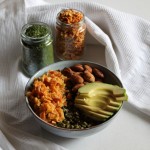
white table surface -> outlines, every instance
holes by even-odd
[[[98,133],[94,135],[85,138],[77,139],[69,139],[55,136],[43,131],[43,136],[48,139],[57,143],[70,150],[150,150],[150,117],[144,114],[137,110],[132,106],[128,103],[125,103],[123,108],[116,118],[113,120],[112,124],[105,129]],[[124,1],[118,0],[95,0],[95,2],[97,2],[101,4],[109,6],[116,9],[142,17],[150,21],[150,0],[144,0],[140,1],[134,0],[128,0]],[[95,55],[93,55],[94,53],[90,55],[88,51],[85,58],[89,60],[95,61],[105,65],[104,56],[104,51],[101,56],[102,56],[101,59],[98,58],[95,51]],[[72,1],[74,0],[44,0],[46,1],[50,1],[51,3],[55,3]],[[97,48],[93,50],[97,51]]]

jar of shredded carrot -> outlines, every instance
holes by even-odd
[[[72,60],[81,59],[84,53],[85,44],[85,40],[86,26],[84,19],[84,15],[81,11],[73,9],[62,9],[58,14],[56,20],[56,53],[58,58],[62,60]]]

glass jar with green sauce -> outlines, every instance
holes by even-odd
[[[46,24],[42,22],[37,22],[35,23],[31,23],[27,24],[22,27],[21,35],[22,53],[22,62],[23,72],[29,77],[30,77],[36,72],[42,68],[54,62],[53,47],[53,43],[52,32],[49,26]]]

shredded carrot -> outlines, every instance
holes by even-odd
[[[64,113],[62,107],[67,105],[66,101],[65,90],[65,81],[66,77],[59,71],[53,71],[51,70],[41,76],[40,78],[35,79],[32,86],[26,94],[29,99],[29,101],[34,110],[39,117],[45,121],[49,123],[55,124],[64,120]]]

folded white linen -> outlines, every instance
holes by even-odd
[[[94,49],[94,45],[104,45],[105,49],[106,63],[108,68],[114,72],[122,81],[126,89],[129,96],[129,103],[130,103],[144,113],[150,115],[150,103],[149,99],[150,95],[150,82],[149,78],[150,74],[150,22],[138,17],[115,10],[99,4],[84,2],[78,2],[66,3],[54,5],[46,4],[46,1],[38,0],[36,1],[26,0],[26,6],[22,0],[7,0],[0,3],[0,54],[0,88],[0,129],[3,133],[1,137],[0,147],[8,150],[15,149],[28,150],[32,149],[53,150],[63,150],[64,148],[42,138],[41,129],[32,118],[30,113],[26,106],[24,98],[24,89],[25,85],[28,80],[22,73],[19,67],[19,61],[21,54],[21,47],[19,39],[19,34],[22,26],[27,22],[40,21],[48,23],[51,27],[54,35],[56,14],[63,8],[73,8],[78,9],[84,12],[86,16],[86,21],[88,33],[87,44],[92,44]],[[5,143],[7,143],[8,147],[4,147]]]

